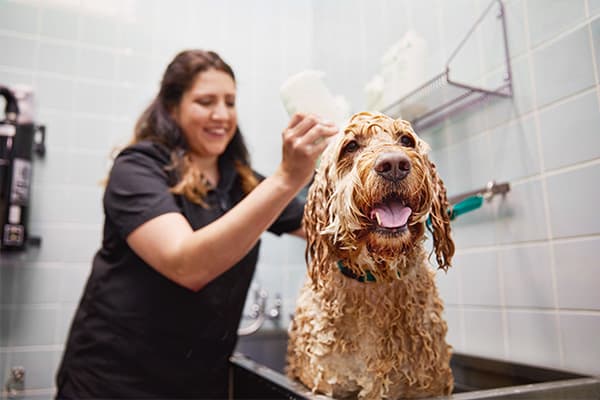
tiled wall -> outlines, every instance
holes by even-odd
[[[129,141],[135,119],[156,92],[162,71],[176,52],[186,48],[216,49],[234,68],[237,76],[240,123],[249,145],[255,168],[263,174],[272,173],[280,160],[281,132],[287,122],[287,116],[279,98],[279,87],[286,77],[312,65],[312,10],[310,1],[249,1],[70,0],[16,1],[0,0],[0,84],[26,84],[34,87],[38,106],[36,122],[47,125],[47,156],[34,162],[30,233],[42,237],[42,246],[17,255],[2,254],[0,258],[0,387],[4,386],[9,367],[25,365],[27,388],[38,392],[40,398],[49,398],[57,364],[61,356],[67,329],[91,266],[91,260],[100,243],[102,223],[101,181],[107,173],[111,151]],[[304,271],[302,240],[291,238],[277,238],[266,233],[257,280],[271,292],[282,293],[287,307],[293,303],[296,285]]]
[[[511,183],[511,190],[505,198],[495,197],[478,210],[460,217],[452,225],[457,248],[453,268],[446,274],[438,272],[438,284],[446,305],[446,316],[449,326],[449,340],[457,351],[600,375],[600,304],[598,247],[600,243],[600,218],[597,210],[600,176],[600,110],[599,102],[600,2],[591,0],[505,0],[505,7],[514,90],[514,98],[481,104],[419,132],[433,147],[432,155],[451,195],[483,187],[490,180]],[[353,1],[346,4],[342,12],[332,1],[315,4],[315,36],[323,39],[315,42],[315,64],[327,72],[333,89],[350,97],[359,109],[363,84],[379,69],[382,52],[411,28],[428,41],[427,62],[430,75],[441,72],[447,58],[489,2],[485,0]],[[495,78],[501,59],[492,51],[500,49],[500,42],[476,31],[460,58],[451,66],[457,74],[467,70],[475,82],[484,83]],[[326,35],[332,29],[336,35]]]
[[[9,366],[24,365],[27,370],[27,388],[40,390],[38,398],[47,398],[70,320],[100,240],[102,217],[100,180],[106,175],[110,152],[128,141],[135,118],[155,92],[165,63],[180,49],[195,47],[216,49],[233,65],[238,77],[240,123],[247,138],[256,169],[268,175],[279,162],[280,132],[287,120],[277,90],[286,77],[305,68],[322,68],[333,92],[345,95],[355,111],[363,109],[363,86],[378,69],[382,53],[408,29],[412,28],[428,41],[427,74],[439,73],[450,51],[487,4],[487,0],[375,0],[321,1],[74,0],[0,1],[0,84],[32,84],[38,100],[37,122],[48,125],[47,156],[35,163],[30,233],[43,236],[42,248],[0,259],[0,383],[4,382]],[[422,134],[433,146],[432,154],[452,195],[481,186],[489,179],[510,181],[513,189],[505,199],[497,198],[477,211],[459,218],[453,227],[458,249],[454,269],[438,280],[445,303],[451,344],[460,351],[592,373],[599,373],[600,300],[597,289],[595,249],[600,245],[600,225],[594,205],[600,173],[598,158],[600,152],[598,87],[600,36],[600,1],[591,0],[508,0],[506,4],[515,98],[491,103],[440,123]],[[283,297],[285,326],[304,276],[303,241],[293,238],[279,238],[265,234],[255,283]],[[498,61],[488,45],[468,52],[465,70],[481,73]]]

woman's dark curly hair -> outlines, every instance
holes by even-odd
[[[206,206],[204,199],[209,188],[202,174],[191,160],[187,152],[188,147],[184,136],[180,128],[171,115],[172,110],[179,104],[185,91],[191,88],[198,74],[212,69],[224,72],[230,76],[235,81],[235,76],[231,67],[215,52],[200,50],[188,50],[178,53],[165,70],[161,83],[159,93],[142,114],[135,125],[133,144],[146,139],[163,145],[171,151],[172,167],[178,171],[179,181],[170,189],[174,193],[184,195],[188,200],[201,205]],[[235,134],[222,155],[233,160],[238,174],[241,180],[243,190],[247,194],[256,186],[258,182],[250,166],[249,154],[240,129],[236,126]]]

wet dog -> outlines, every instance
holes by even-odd
[[[427,154],[429,146],[417,136],[408,122],[366,112],[354,115],[344,130],[327,146],[308,195],[304,218],[307,241],[308,279],[300,293],[294,318],[290,326],[286,372],[314,391],[338,398],[382,399],[414,398],[450,394],[453,387],[453,378],[449,363],[452,348],[445,341],[447,326],[442,317],[443,305],[438,295],[428,254],[424,246],[426,225],[430,221],[435,258],[439,267],[445,270],[450,266],[454,245],[450,233],[446,190]]]

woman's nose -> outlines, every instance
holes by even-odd
[[[227,119],[229,118],[230,114],[229,110],[226,104],[220,102],[218,103],[217,103],[213,109],[211,117],[216,120],[220,120]]]

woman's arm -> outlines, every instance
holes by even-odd
[[[150,220],[133,231],[127,238],[127,242],[137,255],[162,274],[182,286],[197,291],[242,259],[256,243],[261,235],[277,218],[291,200],[310,179],[316,160],[327,144],[327,140],[319,140],[333,135],[338,131],[334,126],[319,122],[315,117],[298,114],[293,117],[283,135],[283,155],[281,164],[273,175],[265,179],[239,203],[219,219],[197,231],[193,231],[186,219],[179,213],[168,213]]]

